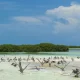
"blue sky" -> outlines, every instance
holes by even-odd
[[[0,0],[0,44],[35,44],[39,43],[46,42],[57,44],[74,45],[80,45],[80,12],[80,0]]]

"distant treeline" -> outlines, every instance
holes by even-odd
[[[62,45],[57,45],[50,43],[39,43],[41,44],[29,45],[24,44],[26,45],[20,45],[6,44],[0,45],[0,52],[65,52],[69,50],[68,46]]]
[[[67,46],[70,48],[80,48],[80,46]]]

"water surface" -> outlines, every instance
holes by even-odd
[[[68,52],[37,52],[31,53],[33,52],[29,53],[31,52],[0,52],[0,55],[43,55],[46,56],[44,55],[48,56],[46,55],[50,56],[48,55],[61,56],[80,56],[80,48],[70,48]]]

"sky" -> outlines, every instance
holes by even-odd
[[[30,44],[47,43],[59,44],[68,45],[80,45],[80,0],[0,0],[0,44]]]

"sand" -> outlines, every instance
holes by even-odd
[[[8,58],[9,58],[13,59],[14,57],[19,58],[21,57],[22,59],[25,58],[27,59],[29,57],[26,55],[27,56],[23,55],[4,55],[6,56],[2,55],[1,54],[0,58],[4,57],[2,58],[5,59],[5,62],[0,62],[0,80],[80,80],[80,78],[75,78],[74,75],[70,75],[72,71],[72,69],[74,69],[77,67],[75,66],[80,67],[80,66],[79,62],[80,64],[80,59],[78,59],[75,57],[74,56],[74,61],[73,61],[70,59],[73,58],[68,56],[68,60],[65,55],[64,57],[63,55],[64,59],[68,62],[66,63],[70,62],[69,64],[65,69],[65,71],[61,71],[61,69],[58,69],[60,68],[54,66],[54,65],[53,63],[51,67],[49,67],[48,63],[46,64],[44,64],[43,68],[40,63],[39,64],[38,60],[34,60],[36,61],[34,62],[31,60],[28,61],[28,62],[24,60],[22,60],[22,65],[23,69],[29,62],[31,64],[25,69],[23,74],[21,73],[20,73],[18,65],[17,67],[12,66],[11,63],[15,61],[8,62],[7,59]],[[49,55],[47,56],[33,55],[31,56],[30,57],[30,58],[33,57],[36,59],[37,58],[41,58],[42,60],[45,56],[46,60],[49,56],[51,58],[51,60],[59,61],[61,59],[53,59],[54,56],[50,56]],[[35,65],[40,68],[41,68],[39,71],[35,69]],[[63,65],[59,65],[60,67],[63,66],[62,67],[65,65],[62,66]],[[18,61],[15,62],[18,63]]]

